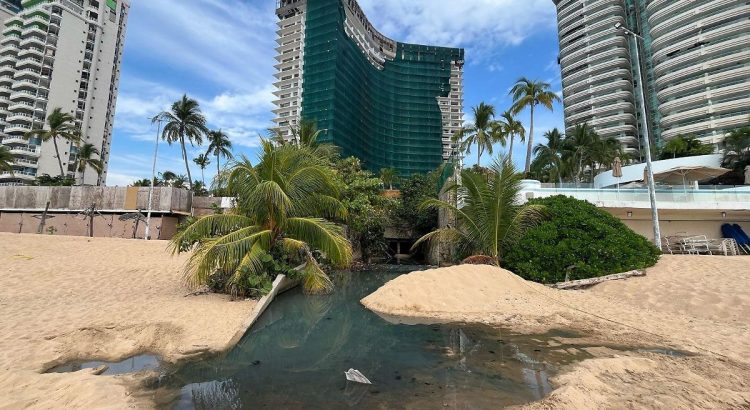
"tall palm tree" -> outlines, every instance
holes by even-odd
[[[231,159],[233,158],[231,141],[226,133],[221,130],[209,131],[207,137],[209,143],[207,151],[207,154],[212,154],[216,156],[217,166],[217,176],[221,173],[220,165],[220,160],[222,155],[227,159]]]
[[[572,175],[574,176],[576,183],[582,182],[586,165],[592,164],[592,148],[598,143],[599,137],[594,130],[584,123],[578,125],[574,128],[573,132],[568,134],[563,143],[563,148],[562,159],[571,165]]]
[[[331,168],[312,154],[309,149],[292,146],[276,146],[269,141],[262,140],[263,151],[258,164],[253,166],[247,158],[239,159],[224,175],[227,189],[236,199],[236,208],[230,213],[202,217],[172,239],[173,250],[177,253],[189,238],[200,238],[186,268],[186,278],[189,285],[204,285],[216,274],[229,275],[228,290],[235,292],[250,275],[265,275],[263,261],[273,255],[292,266],[303,262],[302,272],[304,289],[312,294],[330,291],[333,285],[320,266],[314,252],[319,251],[336,267],[348,267],[352,258],[352,249],[341,228],[325,218],[345,218],[345,209],[339,200]]]
[[[557,179],[560,184],[562,184],[563,164],[562,158],[564,137],[556,127],[544,134],[547,140],[547,144],[538,144],[534,147],[533,152],[535,156],[535,161],[539,161],[539,164],[549,169],[550,171],[550,178]]]
[[[536,205],[517,205],[516,201],[521,188],[520,182],[524,176],[516,172],[512,164],[506,159],[497,158],[487,173],[481,173],[468,169],[461,171],[461,185],[455,184],[447,188],[456,194],[464,206],[460,208],[451,203],[437,199],[428,199],[421,206],[426,209],[444,209],[456,215],[456,225],[438,229],[425,235],[416,242],[414,248],[424,244],[436,245],[440,242],[446,241],[452,243],[461,256],[482,255],[493,258],[499,263],[505,250],[521,237],[524,231],[540,222],[544,216],[544,207]]]
[[[78,143],[81,139],[81,135],[80,130],[74,125],[75,118],[70,114],[62,112],[62,108],[57,107],[47,116],[47,123],[48,129],[36,129],[25,133],[24,138],[29,139],[29,138],[38,137],[44,142],[51,139],[53,142],[59,166],[61,178],[65,178],[66,174],[63,166],[58,144],[58,139],[65,140],[74,143]]]
[[[178,141],[182,151],[182,156],[185,164],[189,189],[192,190],[192,179],[186,149],[186,138],[193,145],[201,145],[203,140],[203,136],[207,134],[206,119],[202,113],[198,102],[184,95],[181,99],[173,103],[170,111],[165,111],[160,113],[154,117],[153,122],[161,121],[165,123],[162,135],[162,138],[170,145]]]
[[[397,176],[397,171],[393,168],[384,168],[380,170],[380,178],[384,185],[388,185],[390,190],[393,190],[393,183]]]
[[[458,141],[462,141],[462,150],[470,154],[471,145],[477,144],[477,166],[479,166],[483,152],[486,150],[489,154],[492,154],[493,144],[499,140],[498,128],[494,120],[495,110],[493,106],[482,102],[477,106],[473,107],[474,119],[474,123],[467,127],[462,127],[453,138]]]
[[[201,170],[201,177],[202,177],[201,181],[203,185],[204,186],[205,186],[205,182],[204,171],[210,163],[210,159],[207,154],[199,154],[198,157],[194,158],[193,161]]]
[[[516,119],[511,111],[505,111],[501,116],[501,120],[499,120],[501,132],[510,142],[508,157],[509,161],[512,161],[513,148],[515,136],[519,136],[520,141],[521,143],[525,142],[526,130],[522,123]]]
[[[80,175],[80,183],[82,186],[85,182],[85,175],[86,169],[90,167],[100,176],[104,167],[103,161],[99,158],[94,158],[94,156],[101,156],[100,151],[92,144],[86,143],[79,147],[76,159],[76,167],[77,171]]]
[[[4,172],[8,172],[12,174],[14,173],[13,166],[14,158],[9,149],[5,145],[0,145],[0,171]]]
[[[550,85],[551,84],[522,77],[516,83],[512,88],[510,92],[514,102],[510,111],[516,115],[528,107],[530,110],[530,121],[525,169],[526,174],[530,169],[532,154],[534,131],[534,116],[536,107],[539,105],[553,111],[553,103],[561,100],[556,94],[550,91]]]

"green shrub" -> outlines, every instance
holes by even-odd
[[[563,282],[568,271],[570,280],[582,279],[607,275],[653,266],[658,260],[660,251],[646,239],[629,228],[617,218],[587,202],[563,196],[557,196],[530,201],[546,206],[549,217],[546,221],[536,227],[529,229],[525,234],[506,254],[501,265],[526,279],[543,283]]]

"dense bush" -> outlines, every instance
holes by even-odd
[[[539,225],[528,230],[522,237],[506,254],[502,266],[529,280],[545,283],[553,283],[565,280],[566,272],[570,274],[570,280],[590,278],[653,266],[657,262],[660,252],[647,239],[633,231],[615,217],[587,202],[561,196],[530,201],[547,207],[548,219]]]

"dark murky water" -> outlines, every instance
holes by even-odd
[[[557,344],[552,348],[546,343],[551,337],[571,338],[570,332],[553,332],[546,335],[524,336],[483,326],[455,325],[401,325],[389,323],[362,307],[358,301],[397,275],[390,272],[363,272],[339,276],[336,280],[336,292],[329,296],[304,296],[298,288],[279,296],[252,329],[234,349],[223,355],[186,364],[162,377],[157,396],[162,403],[181,409],[306,408],[325,409],[348,408],[496,408],[540,399],[552,390],[548,378],[562,365],[589,357],[587,353],[572,346]],[[358,369],[372,381],[372,386],[346,382],[344,372],[351,368]]]

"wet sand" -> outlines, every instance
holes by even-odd
[[[182,286],[182,270],[187,256],[172,257],[166,250],[167,242],[37,235],[0,234],[0,376],[0,409],[35,408],[141,408],[150,406],[149,401],[139,397],[131,376],[95,376],[89,369],[73,373],[42,373],[54,366],[75,360],[118,361],[137,354],[154,353],[169,361],[227,349],[229,342],[253,309],[255,301],[230,301],[228,297],[217,295],[186,296],[191,292]]]

